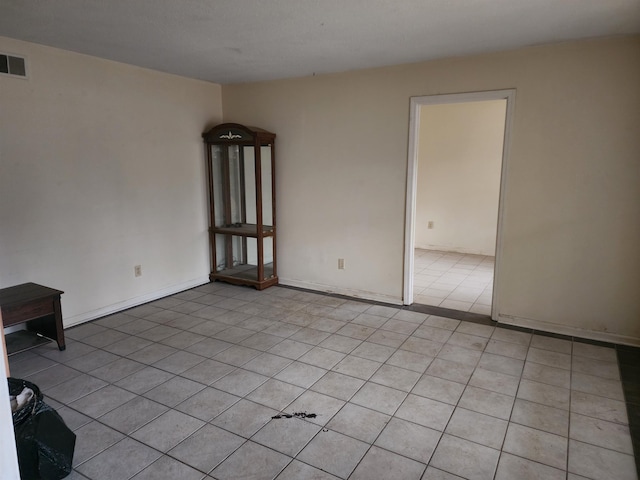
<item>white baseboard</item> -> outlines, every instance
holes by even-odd
[[[498,314],[498,323],[522,327],[552,333],[624,345],[640,346],[640,338],[631,337],[607,332],[601,332],[509,315]],[[160,290],[77,315],[64,318],[64,326],[67,328],[115,313],[208,283],[210,279],[206,276]],[[284,278],[279,278],[279,284],[352,297],[356,300],[361,299],[392,304],[401,306],[403,303],[400,297],[355,289],[343,288],[310,282]]]
[[[150,293],[87,312],[69,317],[63,317],[64,328],[67,328],[108,315],[115,313],[140,305],[192,288],[205,284],[209,282],[208,276],[199,278]]]
[[[403,305],[402,299],[399,295],[398,297],[354,289],[344,288],[297,280],[279,277],[279,284],[284,285],[308,289],[318,291],[325,293],[337,294],[352,297],[356,300],[361,299],[398,305]]]
[[[576,327],[558,324],[514,316],[498,314],[498,323],[500,323],[552,333],[618,344],[634,346],[640,346],[640,338],[631,337],[607,332],[602,332],[584,329]]]

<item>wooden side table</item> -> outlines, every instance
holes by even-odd
[[[65,345],[60,298],[62,291],[33,283],[27,283],[16,286],[0,289],[0,305],[3,327],[6,327],[26,322],[27,330],[38,333],[46,337],[56,340],[59,350],[65,350]]]

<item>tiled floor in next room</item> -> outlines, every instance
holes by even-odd
[[[601,479],[634,480],[637,476],[615,349],[471,323],[274,286],[262,292],[217,283],[207,285],[67,330],[67,351],[59,352],[53,343],[10,357],[11,375],[35,382],[77,435],[73,479],[111,480],[144,479],[362,479],[437,480],[466,478],[484,480],[542,479]],[[279,416],[280,412],[317,415],[306,418]]]
[[[489,315],[491,311],[494,265],[495,257],[433,250],[414,249],[414,303],[436,306],[457,310]]]

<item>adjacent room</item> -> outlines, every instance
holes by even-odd
[[[417,177],[414,250],[414,302],[462,311],[491,315],[499,205],[507,99],[469,102],[429,104],[419,106],[419,136],[417,140]],[[441,96],[435,96],[424,100],[441,101]]]
[[[469,4],[415,0],[224,2],[213,0],[107,2],[102,1],[0,2],[0,303],[4,332],[0,361],[8,376],[36,387],[35,396],[59,414],[72,450],[66,478],[78,480],[211,479],[330,479],[503,480],[509,479],[638,480],[640,447],[640,5],[634,0],[570,2],[509,0]],[[0,455],[3,479],[16,480],[43,465],[27,458],[18,437],[24,424],[12,414],[8,387],[0,387]],[[243,144],[245,132],[258,132],[265,143]],[[231,270],[254,275],[249,282],[231,276]],[[48,437],[63,449],[62,433]]]

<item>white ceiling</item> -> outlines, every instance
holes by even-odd
[[[224,84],[283,78],[423,61],[438,58],[488,52],[575,39],[622,34],[640,33],[640,0],[47,0],[0,0],[0,35],[47,45],[162,71]]]

